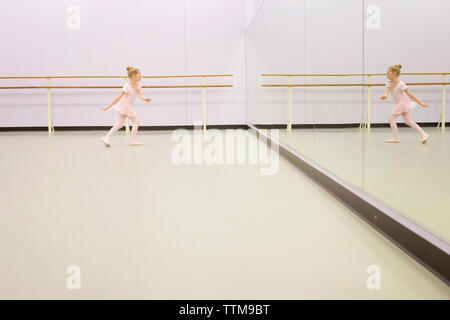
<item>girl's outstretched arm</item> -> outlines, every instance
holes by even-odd
[[[142,100],[150,103],[151,102],[151,98],[148,98],[144,96],[141,88],[139,88],[139,98]]]
[[[389,89],[386,85],[385,90],[385,94],[379,98],[381,98],[381,100],[385,100],[388,96],[389,92]]]
[[[125,93],[124,91],[121,91],[119,95],[115,98],[114,99],[110,104],[101,108],[104,111],[108,110],[113,105],[119,101]]]
[[[405,89],[405,92],[409,97],[420,105],[424,107],[425,107],[428,105],[423,103],[410,92],[409,89]]]

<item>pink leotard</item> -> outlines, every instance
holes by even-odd
[[[401,114],[405,112],[409,112],[411,109],[417,105],[417,102],[411,101],[405,91],[407,88],[406,84],[400,80],[394,88],[391,87],[391,81],[387,79],[386,85],[394,100],[396,104],[390,113],[395,114]]]
[[[142,87],[138,82],[137,85],[137,90],[135,90],[131,87],[129,83],[127,82],[123,87],[121,90],[125,93],[119,101],[117,105],[116,110],[120,113],[118,114],[124,115],[130,117],[136,117],[136,114],[133,108],[132,109],[132,104],[136,97],[139,91]]]

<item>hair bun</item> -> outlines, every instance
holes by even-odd
[[[134,68],[131,66],[127,66],[126,70],[129,71]]]
[[[396,68],[397,66],[400,70],[402,67],[402,65],[400,64],[396,64]]]

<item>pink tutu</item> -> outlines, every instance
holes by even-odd
[[[401,100],[397,102],[393,109],[392,108],[391,114],[398,114],[396,115],[406,112],[410,112],[410,110],[417,106],[417,103],[414,101],[410,101],[412,100],[402,98]]]
[[[137,95],[139,90],[142,88],[140,84],[139,83],[137,84],[138,90],[134,90],[129,84],[130,83],[126,83],[121,90],[125,93],[117,104],[112,107],[120,114],[129,117],[136,117],[136,114],[134,110],[131,105],[135,99]]]
[[[406,112],[410,112],[411,109],[417,106],[417,104],[415,101],[411,101],[405,91],[407,88],[406,84],[402,81],[399,81],[397,85],[393,88],[390,80],[386,81],[386,86],[389,90],[396,104],[392,110],[390,114],[397,114],[395,115],[401,114]]]
[[[129,117],[135,117],[137,116],[134,110],[131,106],[131,105],[124,103],[123,103],[113,107],[117,110],[119,114]]]

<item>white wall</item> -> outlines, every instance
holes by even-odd
[[[450,70],[450,45],[448,40],[450,0],[411,0],[407,1],[375,0],[188,0],[134,0],[126,2],[117,0],[59,0],[2,0],[0,23],[2,43],[0,76],[50,75],[125,75],[125,67],[130,64],[140,67],[144,75],[204,73],[234,73],[235,78],[210,78],[209,83],[234,84],[235,88],[207,89],[208,108],[207,117],[209,124],[282,123],[287,122],[286,89],[262,88],[261,73],[316,73],[383,72],[388,64],[403,63],[405,72],[434,72]],[[367,93],[363,88],[295,88],[293,96],[293,123],[342,123],[359,122],[365,113]],[[118,91],[109,89],[54,89],[52,93],[53,119],[56,126],[110,125],[115,119],[115,112],[100,112],[99,107],[110,102]],[[161,89],[144,91],[154,99],[150,106],[136,99],[135,107],[143,125],[188,125],[201,118],[201,89]],[[45,126],[47,122],[47,107],[46,90],[0,90],[0,126]],[[431,108],[414,110],[413,119],[420,121],[437,121],[440,115],[441,87],[410,87],[416,95],[429,104]],[[372,122],[386,122],[393,101],[380,102],[378,98],[383,88],[373,88]],[[53,85],[123,85],[123,80],[82,79],[70,80],[52,80]],[[381,30],[369,30],[365,25],[368,14],[364,12],[372,4],[381,8]],[[74,3],[81,8],[81,30],[69,30],[66,25],[68,7]],[[200,79],[143,79],[142,84],[200,84]],[[358,78],[299,78],[293,80],[298,83],[327,82],[361,82]],[[0,80],[0,85],[45,85],[43,80]],[[406,81],[441,81],[440,77],[402,77]],[[265,78],[264,83],[281,83],[287,80],[282,78]],[[376,78],[375,82],[384,82],[384,78]],[[248,90],[245,98],[245,84]]]
[[[278,77],[262,78],[260,73],[383,73],[389,65],[400,63],[404,66],[403,72],[450,72],[450,45],[448,38],[450,23],[446,16],[450,9],[450,1],[440,0],[427,1],[423,0],[406,1],[378,0],[288,0],[284,1],[266,0],[247,31],[247,122],[265,124],[287,122],[287,88],[261,88],[261,83],[287,83],[287,79]],[[367,117],[367,89],[360,87],[293,88],[293,123],[359,123],[362,117]],[[437,122],[441,111],[441,86],[410,86],[411,91],[431,106],[427,109],[417,108],[413,113],[413,119],[420,122]],[[379,98],[383,93],[383,87],[374,87],[372,93],[372,121],[385,123],[393,104],[392,98],[382,103]],[[363,77],[295,77],[292,83],[362,83]],[[366,26],[368,15],[365,10],[372,5],[377,5],[381,11],[381,29],[372,30]],[[441,81],[441,76],[402,76],[404,82]],[[385,76],[372,79],[376,83],[385,83]]]
[[[240,124],[245,122],[244,91],[244,30],[247,21],[243,2],[239,0],[135,0],[128,1],[108,0],[66,0],[54,1],[8,0],[3,2],[0,14],[0,26],[2,41],[2,59],[1,76],[80,75],[126,75],[126,65],[138,66],[144,75],[174,75],[212,73],[233,73],[235,78],[209,78],[207,84],[233,84],[234,88],[207,89],[208,124]],[[116,89],[53,89],[52,94],[53,120],[55,126],[74,126],[111,125],[116,115],[114,111],[101,112],[99,107],[108,103],[119,93]],[[153,98],[153,102],[149,105],[137,99],[135,103],[135,108],[143,125],[192,125],[194,120],[202,120],[201,89],[144,89],[144,94]],[[0,95],[0,126],[45,126],[47,122],[47,102],[45,89],[28,90],[1,90]],[[124,80],[94,79],[61,79],[52,81],[52,85],[122,85]],[[66,8],[74,4],[81,8],[81,30],[69,30],[66,25],[67,16]],[[163,84],[200,84],[202,79],[142,79],[142,85]],[[0,80],[1,85],[46,85],[44,80]]]
[[[365,68],[367,72],[384,72],[387,66],[398,63],[403,65],[402,72],[450,72],[450,44],[449,40],[450,22],[448,15],[450,11],[450,0],[416,0],[400,1],[378,0],[366,1],[366,8],[372,4],[381,7],[381,29],[377,30],[365,29]],[[441,114],[442,86],[410,86],[410,90],[423,101],[429,104],[429,108],[416,108],[412,114],[414,120],[426,122],[437,122]],[[385,122],[394,101],[382,102],[377,98],[382,94],[383,88],[377,88],[373,90],[375,95],[372,118],[374,122]],[[405,82],[442,82],[442,76],[401,76]],[[379,82],[385,81],[384,77],[373,79]],[[447,88],[447,105],[449,105],[449,93]],[[446,121],[450,121],[449,113],[447,112]]]
[[[247,26],[249,26],[256,14],[259,8],[262,4],[265,1],[263,0],[243,0],[244,5],[245,5],[246,25]]]
[[[288,1],[270,1],[266,0],[246,32],[246,81],[247,95],[246,99],[247,103],[247,121],[251,123],[282,123],[286,122],[286,90],[277,88],[262,88],[261,85],[265,79],[261,78],[261,73],[285,73],[289,71],[289,61],[288,57],[289,39],[289,28],[288,19],[281,19],[289,14]]]

